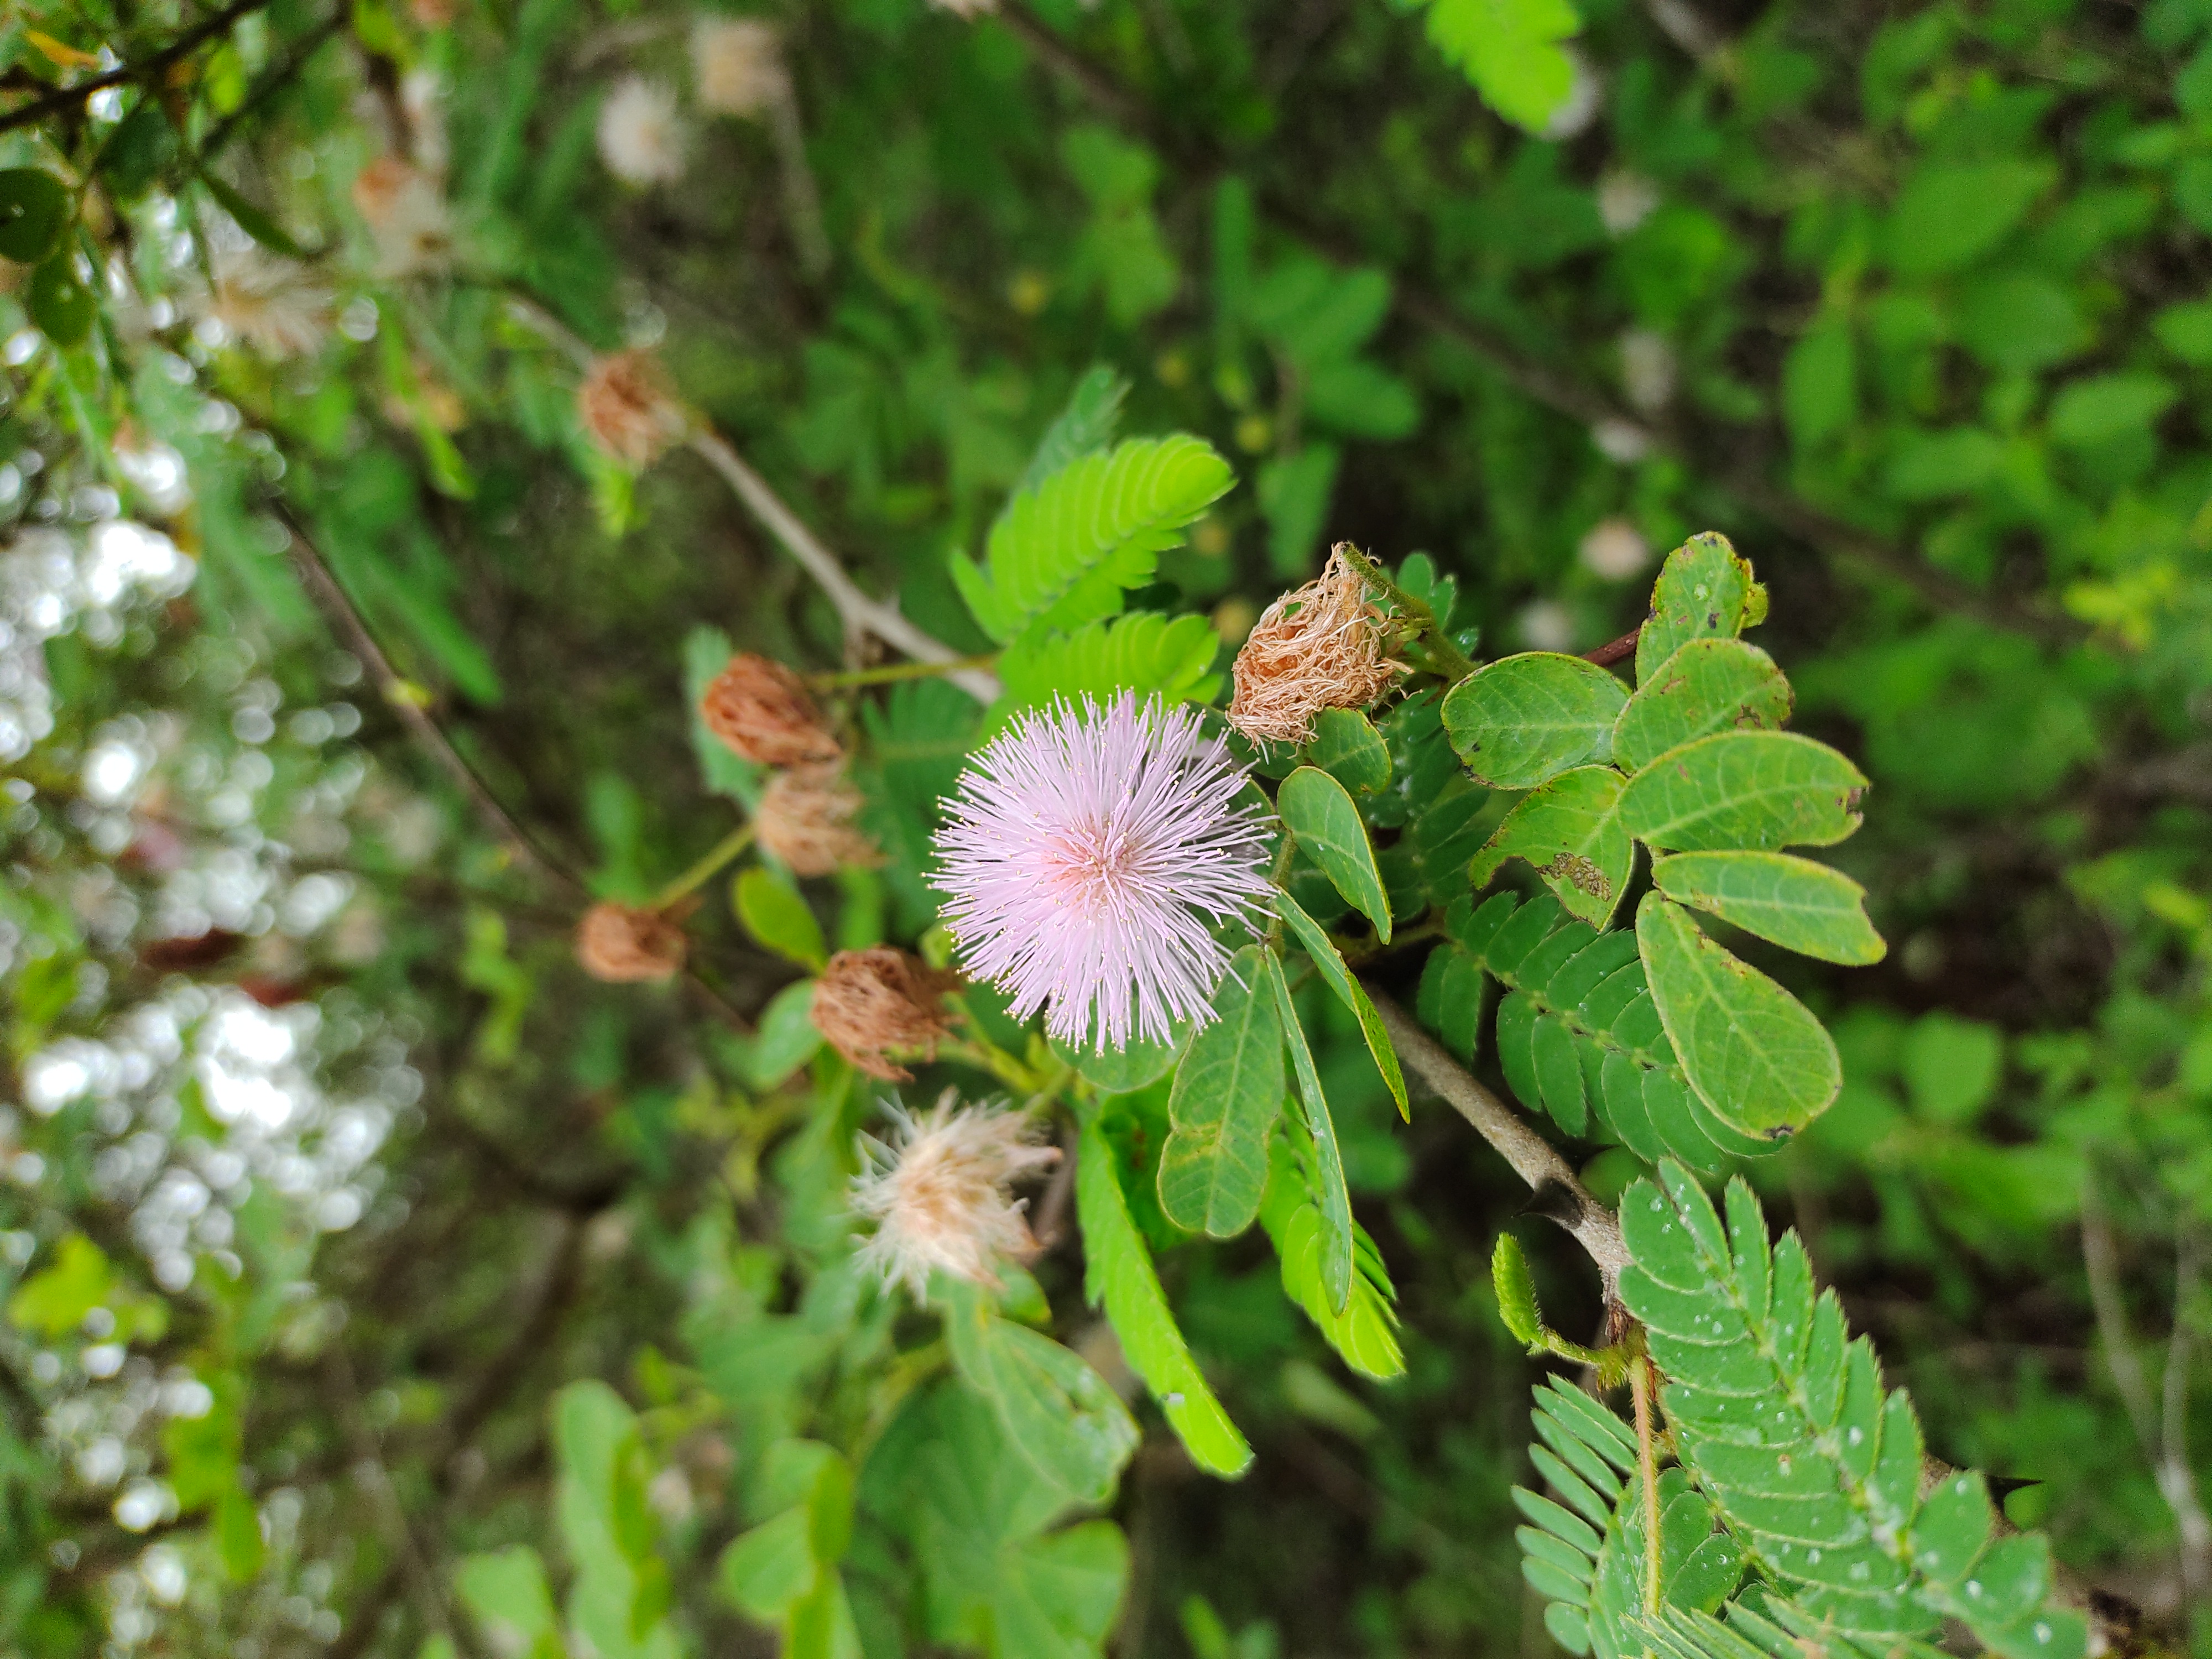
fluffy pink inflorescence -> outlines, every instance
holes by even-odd
[[[1020,715],[971,763],[935,842],[946,921],[972,976],[988,979],[1008,994],[1017,1019],[1045,1009],[1048,1032],[1065,1042],[1120,1049],[1135,1036],[1161,1042],[1179,1020],[1204,1021],[1231,953],[1211,930],[1222,919],[1249,919],[1269,894],[1265,813],[1237,799],[1245,778],[1220,739],[1204,737],[1196,712],[1123,693],[1102,709],[1091,700]]]

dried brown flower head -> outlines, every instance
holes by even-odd
[[[690,423],[655,359],[646,350],[633,349],[596,356],[578,388],[576,402],[580,422],[597,447],[636,470],[647,467],[685,435]]]
[[[1023,1213],[1026,1202],[1010,1196],[1012,1182],[1059,1159],[1058,1148],[1034,1145],[1035,1125],[1024,1115],[983,1105],[954,1111],[955,1092],[948,1090],[928,1115],[918,1121],[898,1113],[899,1133],[895,1148],[871,1139],[862,1142],[871,1168],[853,1183],[854,1211],[878,1224],[860,1251],[861,1260],[882,1273],[887,1284],[904,1282],[924,1300],[931,1272],[939,1268],[975,1283],[996,1286],[998,1257],[1025,1255],[1035,1247]]]
[[[1340,543],[1320,578],[1277,599],[1261,615],[1234,661],[1234,696],[1227,717],[1232,726],[1253,739],[1300,744],[1311,740],[1315,717],[1328,708],[1359,708],[1375,701],[1407,667],[1387,658],[1382,613],[1370,601],[1364,582]]]
[[[686,939],[681,927],[659,912],[607,901],[592,905],[578,925],[575,945],[577,961],[591,976],[607,982],[634,982],[668,979],[682,969],[686,953]]]
[[[888,947],[841,951],[830,959],[816,984],[810,1018],[826,1040],[860,1071],[884,1081],[909,1082],[912,1073],[886,1058],[890,1050],[934,1049],[935,1044],[951,1032],[952,1019],[940,999],[961,983],[958,975],[932,969],[910,953]]]
[[[743,758],[769,766],[796,766],[836,763],[842,758],[842,747],[824,723],[802,679],[787,666],[754,653],[738,653],[708,686],[700,701],[700,714],[709,732]]]
[[[827,875],[842,866],[878,865],[883,856],[872,841],[852,823],[864,803],[859,792],[839,776],[834,766],[801,768],[780,773],[769,783],[753,817],[759,844],[801,877]]]

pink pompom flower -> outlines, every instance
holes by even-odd
[[[1237,798],[1245,779],[1220,738],[1203,735],[1196,712],[1122,693],[1102,708],[1091,699],[1021,714],[970,763],[935,841],[945,920],[972,976],[988,979],[1008,994],[1015,1018],[1045,1010],[1048,1031],[1065,1042],[1118,1050],[1136,1036],[1164,1042],[1176,1022],[1211,1018],[1210,998],[1231,957],[1213,927],[1231,918],[1249,924],[1269,895],[1267,814]]]

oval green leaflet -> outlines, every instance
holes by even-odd
[[[1732,638],[1764,620],[1768,611],[1765,588],[1755,580],[1750,562],[1739,556],[1725,535],[1700,532],[1668,556],[1654,586],[1650,611],[1638,635],[1635,666],[1639,684],[1646,682],[1686,641],[1717,636]]]
[[[1887,946],[1864,915],[1864,890],[1855,881],[1830,867],[1787,854],[1759,850],[1683,854],[1660,859],[1652,866],[1653,883],[1665,896],[1801,954],[1847,965],[1868,965],[1883,959]]]
[[[1733,638],[1705,638],[1686,642],[1649,678],[1622,709],[1613,729],[1613,758],[1626,771],[1638,771],[1669,750],[1717,732],[1748,728],[1777,729],[1786,724],[1793,708],[1793,692],[1778,666],[1759,648]]]
[[[1405,1121],[1410,1121],[1410,1108],[1402,1071],[1375,1006],[1326,933],[1286,891],[1277,892],[1276,908],[1330,987],[1358,1022],[1364,1041]]]
[[[1365,827],[1349,793],[1336,778],[1314,766],[1299,766],[1284,782],[1278,793],[1277,809],[1282,821],[1346,901],[1368,916],[1384,944],[1391,939],[1391,918],[1388,901]]]
[[[1842,753],[1806,737],[1781,732],[1733,731],[1698,739],[1667,752],[1634,776],[1621,794],[1617,813],[1627,833],[1655,848],[1669,851],[1771,850],[1792,845],[1828,845],[1849,837],[1863,821],[1857,809],[1869,781]]]
[[[1531,789],[1562,772],[1587,763],[1611,761],[1613,726],[1628,698],[1627,690],[1613,673],[1581,658],[1558,653],[1534,652],[1498,659],[1453,687],[1443,702],[1443,720],[1452,744],[1478,781],[1498,788]]]
[[[1213,1020],[1197,1033],[1175,1079],[1168,1104],[1171,1131],[1163,1148],[1156,1186],[1164,1213],[1178,1226],[1227,1238],[1243,1231],[1257,1214],[1267,1176],[1267,1138],[1283,1107],[1285,1084],[1281,1015],[1266,975],[1262,947],[1250,945],[1237,953],[1212,996]]]
[[[1316,719],[1314,739],[1305,747],[1304,759],[1337,779],[1351,792],[1376,794],[1389,784],[1392,769],[1389,749],[1367,715],[1352,709],[1328,709]]]
[[[1092,1115],[1082,1128],[1077,1169],[1077,1201],[1085,1252],[1085,1291],[1091,1306],[1103,1305],[1131,1367],[1142,1376],[1196,1462],[1214,1474],[1233,1478],[1245,1471],[1253,1458],[1250,1447],[1224,1411],[1188,1350],[1141,1236],[1130,1216],[1113,1146]],[[1259,1153],[1262,1186],[1266,1170],[1264,1133]]]
[[[36,264],[46,258],[59,240],[69,213],[69,192],[58,179],[40,168],[20,167],[0,170],[0,257],[18,264]]]
[[[1634,846],[1616,811],[1624,785],[1620,775],[1608,766],[1576,768],[1556,777],[1517,801],[1474,862],[1468,875],[1474,886],[1480,889],[1508,857],[1520,857],[1534,866],[1570,913],[1602,929],[1613,914],[1633,871]]]
[[[1704,934],[1688,912],[1660,892],[1647,894],[1638,909],[1637,936],[1652,998],[1684,1074],[1705,1106],[1726,1127],[1772,1142],[1784,1139],[1827,1108],[1840,1090],[1842,1068],[1834,1042],[1819,1020],[1782,986],[1736,957]]]
[[[1264,960],[1284,1028],[1315,1149],[1314,1188],[1311,1194],[1322,1223],[1321,1275],[1330,1312],[1341,1315],[1350,1295],[1353,1268],[1353,1230],[1340,1151],[1328,1104],[1279,957],[1269,951]]]
[[[741,872],[732,884],[732,905],[751,937],[765,947],[818,973],[827,964],[827,946],[818,921],[803,896],[787,880],[763,866],[755,866]]]

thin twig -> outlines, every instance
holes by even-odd
[[[2178,1285],[2175,1325],[2166,1381],[2166,1419],[2162,1433],[2159,1410],[2130,1334],[2120,1279],[2118,1251],[2092,1176],[2084,1181],[2081,1226],[2083,1259],[2094,1310],[2110,1370],[2160,1493],[2175,1518],[2179,1541],[2179,1568],[2186,1600],[2193,1600],[2212,1562],[2212,1528],[2201,1503],[2188,1460],[2185,1442],[2186,1357],[2185,1285]],[[2183,1266],[2191,1279],[2196,1269],[2195,1253],[2185,1245]]]
[[[787,82],[780,95],[774,99],[769,112],[770,131],[778,155],[792,236],[802,271],[811,278],[818,279],[829,271],[833,254],[826,235],[818,189],[805,150],[805,139],[795,93]]]
[[[532,866],[574,898],[588,897],[583,884],[555,857],[542,849],[507,811],[422,705],[418,689],[397,672],[362,615],[314,545],[303,524],[283,500],[272,498],[268,508],[288,531],[294,564],[309,593],[360,662],[385,702],[484,817]]]
[[[1370,982],[1366,985],[1396,1052],[1405,1066],[1457,1110],[1528,1185],[1538,1199],[1534,1208],[1572,1233],[1601,1270],[1607,1303],[1616,1302],[1619,1275],[1630,1260],[1616,1216],[1589,1193],[1562,1156],[1461,1065],[1388,994]]]
[[[2176,1516],[2180,1539],[2179,1554],[2184,1604],[2194,1607],[2212,1582],[2212,1529],[2200,1499],[2189,1453],[2186,1416],[2191,1367],[2196,1333],[2190,1308],[2203,1264],[2202,1240],[2194,1228],[2183,1223],[2177,1253],[2175,1310],[2164,1374],[2161,1454],[2157,1472],[2159,1487]]]
[[[1583,654],[1584,659],[1601,666],[1608,666],[1632,655],[1637,648],[1643,624],[1639,623],[1618,638]]]
[[[267,6],[271,0],[236,0],[234,4],[186,33],[172,44],[145,58],[53,92],[0,116],[0,133],[33,124],[83,101],[100,90],[132,82],[160,78],[163,72],[213,37],[224,33],[242,18]]]
[[[197,165],[203,169],[218,156],[236,128],[301,73],[318,52],[351,21],[354,11],[350,3],[341,5],[300,40],[284,63],[264,74],[238,106],[210,131],[199,147]]]
[[[870,634],[921,661],[949,665],[958,661],[960,654],[912,623],[894,608],[868,597],[854,584],[837,559],[720,434],[702,425],[691,434],[690,447],[719,472],[756,517],[814,579],[852,630]],[[996,678],[981,670],[953,668],[945,677],[986,704],[996,701],[1001,689]]]

